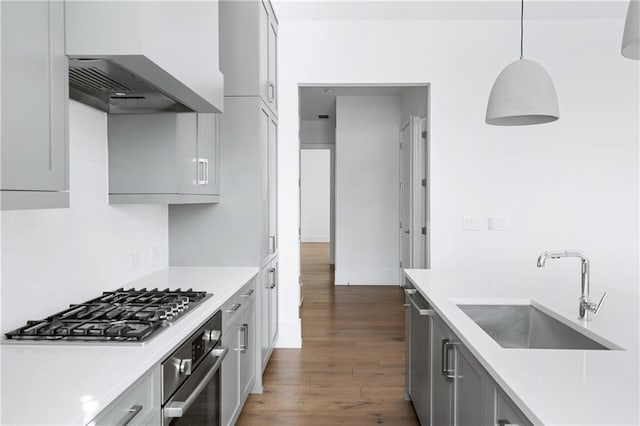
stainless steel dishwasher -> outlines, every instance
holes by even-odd
[[[406,383],[405,400],[411,400],[421,425],[431,425],[431,391],[430,387],[431,363],[430,345],[431,333],[431,319],[433,312],[424,297],[413,287],[404,288],[405,294],[406,324]]]

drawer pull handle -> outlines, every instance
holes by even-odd
[[[240,303],[236,303],[229,309],[225,310],[225,312],[230,313],[236,312],[240,307],[241,305]]]
[[[120,423],[118,423],[118,426],[127,426],[133,419],[135,417],[140,413],[144,406],[140,405],[133,405],[132,407],[127,410],[127,415],[122,419]]]
[[[249,297],[253,294],[255,290],[254,289],[250,289],[247,293],[242,295],[242,297]]]
[[[500,426],[506,426],[508,425],[519,426],[518,424],[510,423],[512,422],[508,419],[500,419],[497,421],[497,425]]]

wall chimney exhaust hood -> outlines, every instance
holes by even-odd
[[[219,70],[218,49],[218,4],[216,0],[198,1],[122,1],[66,0],[65,5],[66,53],[69,59],[69,92],[71,98],[110,113],[194,112],[203,113],[223,113],[223,77]]]

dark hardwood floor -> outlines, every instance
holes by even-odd
[[[329,264],[329,245],[321,243],[307,243],[302,246],[302,269],[304,302],[301,309],[303,340],[303,349],[276,349],[265,372],[263,394],[250,395],[237,425],[367,425],[382,424],[398,426],[419,424],[410,403],[403,400],[405,360],[403,293],[398,286],[333,286],[333,270]]]

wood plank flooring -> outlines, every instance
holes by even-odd
[[[322,243],[304,243],[301,249],[304,304],[301,309],[303,341],[303,349],[276,349],[265,372],[263,394],[250,395],[237,425],[363,425],[384,424],[398,426],[419,424],[410,403],[403,400],[405,363],[403,293],[398,286],[333,286],[333,269],[329,264],[329,245]]]

